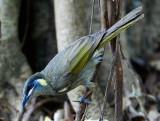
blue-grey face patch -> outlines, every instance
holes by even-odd
[[[23,90],[23,97],[22,104],[23,108],[24,106],[28,100],[37,90],[41,89],[42,85],[36,80],[44,78],[43,77],[43,75],[42,74],[38,72],[39,73],[36,73],[30,77],[29,77],[25,83]],[[45,83],[42,84],[45,85]]]

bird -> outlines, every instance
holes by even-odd
[[[63,50],[58,53],[48,64],[41,72],[38,72],[33,75],[27,79],[24,85],[23,92],[22,106],[23,108],[28,100],[28,99],[42,95],[56,95],[63,94],[79,86],[80,85],[84,85],[89,87],[93,87],[94,83],[90,81],[93,77],[96,69],[97,64],[101,62],[103,59],[102,55],[103,53],[104,45],[105,45],[111,40],[118,35],[124,30],[136,23],[139,20],[144,17],[144,14],[141,14],[142,7],[138,7],[119,20],[119,21],[110,28],[107,30],[105,29],[90,35],[82,37],[69,45]]]

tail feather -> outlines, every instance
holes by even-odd
[[[144,16],[145,15],[140,13],[142,9],[142,7],[139,7],[133,10],[121,19],[119,21],[106,31],[106,33],[103,38],[99,45],[98,45],[97,49],[99,49],[103,47],[105,45],[111,40],[119,34],[124,30],[131,26],[139,20],[144,17]]]

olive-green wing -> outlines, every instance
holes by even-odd
[[[95,49],[99,49],[103,47],[106,44],[112,39],[122,32],[124,30],[131,26],[135,23],[142,18],[143,18],[144,15],[139,12],[142,10],[142,7],[138,7],[129,13],[115,24],[110,28],[106,31],[106,30],[101,31],[94,34],[86,37],[84,41],[85,44],[83,45],[84,46],[78,45],[82,47],[74,57],[71,62],[71,64],[67,72],[71,72],[75,74],[76,74],[80,73],[84,66],[90,58],[95,50]]]
[[[106,31],[105,30],[101,31],[89,36],[81,38],[73,43],[63,52],[65,56],[59,56],[65,58],[61,60],[65,60],[63,63],[64,72],[61,71],[62,75],[63,73],[62,79],[65,81],[61,81],[61,83],[56,85],[57,87],[61,87],[59,89],[60,92],[64,92],[65,89],[66,91],[66,86],[67,84],[67,89],[69,89],[71,84],[72,84],[77,77],[77,76],[82,70],[85,65],[91,57],[93,55],[94,51],[99,49],[101,48],[122,31],[129,27],[142,18],[143,18],[144,15],[140,13],[142,7],[138,7],[132,11],[124,17],[114,25]],[[63,86],[63,87],[61,86],[62,84]]]
[[[79,48],[81,48],[76,54],[72,60],[71,59],[69,70],[68,68],[67,72],[71,72],[73,74],[79,74],[82,70],[84,66],[88,61],[94,52],[101,40],[106,31],[105,30],[101,31],[89,36],[87,36],[81,40],[83,42],[79,45],[77,46],[82,46]],[[81,44],[84,43],[86,44]]]
[[[65,57],[64,55],[65,63],[64,65],[66,65],[69,67],[65,70],[67,71],[59,78],[61,78],[60,81],[62,82],[58,83],[54,83],[54,87],[56,84],[56,89],[58,93],[63,93],[68,91],[69,89],[70,91],[71,86],[76,79],[78,78],[78,74],[82,71],[83,68],[90,58],[103,37],[104,33],[105,35],[105,30],[98,32],[92,35],[87,36],[82,38],[78,40],[67,48],[65,52]]]

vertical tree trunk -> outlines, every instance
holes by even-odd
[[[31,74],[31,70],[24,56],[21,52],[20,44],[18,40],[18,25],[19,9],[21,1],[19,0],[11,0],[13,1],[7,0],[3,0],[2,5],[2,10],[1,14],[2,18],[1,20],[2,26],[1,31],[2,29],[2,40],[0,40],[1,44],[0,45],[0,114],[5,118],[4,120],[6,121],[11,120],[15,121],[19,111],[21,107],[22,93],[23,86],[24,82]],[[5,110],[1,107],[5,106],[7,110]]]

